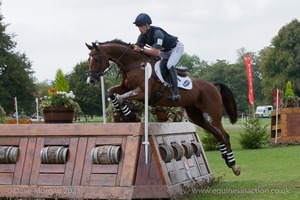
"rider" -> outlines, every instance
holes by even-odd
[[[172,95],[168,97],[169,100],[178,101],[181,99],[181,96],[179,95],[177,81],[177,75],[175,67],[182,55],[184,50],[184,46],[178,39],[178,38],[169,34],[161,28],[155,26],[151,26],[152,21],[149,15],[144,13],[138,15],[133,23],[136,25],[141,33],[138,37],[137,41],[137,45],[133,45],[133,49],[139,52],[144,53],[151,56],[158,56],[164,59],[168,59],[167,65],[166,65],[170,74],[172,85],[173,90]],[[148,48],[144,48],[145,45],[149,45],[152,46]]]

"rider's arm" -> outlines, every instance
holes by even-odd
[[[158,56],[158,55],[160,51],[161,50],[151,47],[142,47],[142,48],[137,45],[133,45],[133,50],[143,53],[150,56],[154,56],[154,57]]]
[[[152,56],[156,57],[156,55],[157,57],[160,51],[160,50],[155,48],[149,47],[151,48],[142,48],[141,51],[142,53]]]

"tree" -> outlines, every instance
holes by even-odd
[[[12,114],[14,111],[13,100],[16,96],[18,100],[18,105],[19,111],[23,111],[27,114],[33,113],[35,109],[35,100],[34,102],[35,94],[34,79],[32,75],[34,73],[31,69],[31,63],[28,59],[25,54],[17,53],[13,52],[14,47],[15,49],[16,43],[12,39],[14,35],[10,35],[5,33],[7,25],[4,25],[2,21],[3,18],[0,12],[0,97],[0,105],[3,107],[7,114]]]
[[[57,91],[60,91],[69,92],[69,86],[65,78],[62,70],[60,69],[58,69],[56,73],[55,80],[55,85],[54,89]]]
[[[38,83],[34,84],[36,85],[36,92],[37,90],[36,96],[40,98],[40,97],[44,97],[48,95],[49,95],[49,91],[54,85],[54,81],[53,84],[49,83],[49,81],[45,80],[45,81]]]
[[[76,100],[85,114],[94,115],[102,115],[102,98],[101,93],[102,93],[101,89],[100,84],[96,85],[95,87],[91,87],[90,85],[86,83],[88,65],[87,61],[78,63],[75,67],[73,71],[66,77],[69,81],[70,88],[76,95]],[[114,63],[110,63],[111,67],[109,72],[104,76],[105,94],[107,95],[107,89],[118,84],[119,84],[120,80],[116,78],[120,77],[119,76],[118,66]],[[106,95],[105,101],[106,99],[106,106],[108,106],[107,96]]]
[[[185,53],[181,56],[181,57],[177,65],[179,66],[183,66],[188,68],[188,71],[190,71],[194,68],[197,67],[201,67],[207,65],[207,62],[203,61],[201,61],[199,57],[197,55],[193,55],[191,56]]]
[[[75,66],[73,71],[68,75],[67,74],[67,78],[69,81],[70,90],[72,90],[76,96],[76,101],[80,106],[82,110],[85,114],[92,115],[101,115],[102,113],[101,92],[100,86],[98,85],[94,87],[92,87],[86,83],[87,75],[86,77],[86,72],[88,68],[88,64],[86,61],[80,63]]]
[[[200,73],[194,74],[197,77],[205,80],[209,82],[218,82],[226,84],[232,91],[234,95],[235,99],[237,103],[238,113],[244,112],[247,108],[247,84],[246,79],[245,64],[236,64],[230,65],[227,61],[223,60],[217,60],[217,62],[212,64],[211,66],[200,67],[199,69]]]
[[[300,80],[298,75],[300,68],[300,22],[294,18],[290,23],[283,27],[279,30],[278,35],[273,38],[270,47],[266,48],[261,52],[262,58],[262,65],[261,65],[263,81],[263,93],[266,99],[271,102],[273,97],[272,95],[275,88],[283,89],[287,81],[291,81],[293,83],[294,91],[296,95],[300,96]]]

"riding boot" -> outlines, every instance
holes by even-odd
[[[176,70],[174,66],[172,66],[169,70],[170,75],[171,79],[172,87],[172,95],[168,97],[168,100],[177,101],[179,101],[181,98],[180,94],[179,96],[178,86],[177,79],[177,75]]]

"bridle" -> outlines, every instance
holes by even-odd
[[[102,53],[102,49],[99,47],[94,43],[92,43],[92,44],[94,48],[98,52],[94,53],[91,53],[89,54],[91,58],[92,57],[96,55],[99,55],[98,61],[100,66],[99,69],[99,70],[90,70],[87,72],[87,76],[89,77],[93,77],[97,79],[98,80],[100,80],[100,77],[105,75],[108,72],[104,72],[106,71],[105,69],[102,73],[100,70],[101,69],[102,65],[102,60],[104,56],[108,61],[108,58],[104,55]]]
[[[92,43],[93,47],[97,50],[97,53],[90,54],[90,56],[95,56],[93,55],[99,54],[99,60],[98,58],[99,66],[99,70],[90,70],[87,72],[87,76],[89,77],[93,77],[97,79],[98,80],[100,80],[100,77],[106,75],[111,69],[114,65],[112,65],[110,64],[108,68],[106,68],[102,73],[100,70],[102,67],[102,63],[103,57],[109,61],[109,58],[105,56],[102,52],[102,50],[100,46],[98,46],[94,43]],[[130,44],[127,48],[114,63],[118,64],[118,63],[122,57],[126,54],[131,47],[131,45]]]

